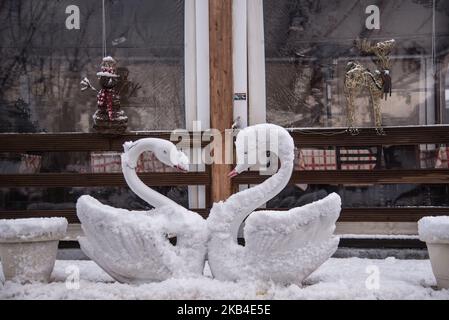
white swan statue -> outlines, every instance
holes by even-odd
[[[78,239],[83,252],[116,280],[123,283],[141,283],[164,280],[173,277],[195,276],[202,275],[206,256],[208,234],[206,221],[196,213],[188,210],[166,197],[146,186],[138,177],[135,170],[138,158],[143,151],[152,151],[158,160],[167,165],[187,171],[189,162],[185,154],[177,150],[175,145],[168,141],[160,139],[147,138],[123,144],[125,151],[122,155],[122,170],[127,183],[134,193],[154,207],[151,211],[130,211],[123,209],[115,208],[102,204],[91,196],[85,195],[79,198],[77,202],[77,214],[82,224],[84,236]],[[176,235],[177,239],[176,247],[168,241],[168,235]]]
[[[232,177],[248,169],[251,165],[240,163],[242,153],[247,157],[250,148],[244,142],[268,131],[277,135],[278,146],[277,150],[269,149],[277,154],[281,165],[278,172],[259,185],[234,194],[225,201],[214,204],[207,221],[210,235],[208,246],[208,260],[213,276],[221,280],[236,280],[245,279],[266,280],[284,284],[299,284],[329,258],[337,250],[339,238],[333,234],[341,208],[341,198],[334,193],[319,201],[287,211],[253,211],[278,194],[287,184],[293,171],[294,155],[294,146],[292,137],[284,128],[271,124],[260,124],[243,129],[238,133],[236,141],[237,165],[228,176]],[[245,247],[237,244],[238,230],[246,217],[244,229]]]

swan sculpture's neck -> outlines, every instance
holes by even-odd
[[[178,207],[182,207],[179,204],[152,189],[143,183],[137,176],[136,169],[138,159],[141,154],[146,151],[154,151],[159,147],[160,141],[157,139],[148,138],[144,139],[141,139],[133,143],[125,143],[125,152],[121,155],[122,169],[126,182],[133,192],[149,204],[156,208],[167,205]]]
[[[278,150],[269,150],[272,152],[277,152],[280,162],[280,167],[278,172],[257,186],[244,190],[235,194],[230,197],[222,204],[222,209],[233,215],[229,224],[229,229],[224,232],[229,232],[233,239],[237,242],[238,233],[240,226],[248,215],[274,197],[282,191],[288,183],[293,170],[294,160],[294,145],[293,140],[288,132],[284,129],[278,127],[279,133],[279,143]]]

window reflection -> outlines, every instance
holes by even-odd
[[[449,20],[449,4],[445,1],[436,1],[436,7],[433,11],[432,1],[409,0],[401,1],[378,1],[352,0],[342,1],[324,0],[320,1],[298,0],[264,0],[264,23],[266,60],[267,120],[288,127],[343,127],[347,126],[346,115],[346,104],[343,87],[346,64],[351,60],[356,60],[372,70],[376,68],[369,57],[364,56],[354,47],[354,39],[366,39],[373,42],[396,39],[396,47],[391,56],[392,62],[391,74],[393,85],[392,97],[382,103],[383,125],[422,125],[448,121],[447,110],[439,101],[444,100],[445,90],[437,90],[446,76],[442,70],[447,70],[449,35],[447,27]],[[373,126],[374,121],[367,91],[362,91],[356,98],[356,125],[361,126]],[[365,12],[367,6],[375,4],[380,8],[380,30],[368,30],[365,25],[365,20],[368,16]],[[435,13],[435,28],[432,22]]]
[[[103,203],[114,207],[132,210],[148,210],[153,207],[135,195],[129,188],[109,187],[99,187],[85,188],[77,187],[74,188],[0,188],[0,207],[3,210],[47,210],[70,209],[75,209],[76,202],[79,197],[86,194],[91,195]],[[188,204],[187,187],[181,187],[154,187],[153,189],[187,208]]]
[[[81,21],[79,30],[68,30],[65,25],[66,14],[65,9],[72,1],[59,1],[5,0],[0,3],[0,132],[36,132],[41,131],[54,132],[89,131],[92,126],[92,116],[96,109],[96,92],[80,92],[80,80],[87,75],[95,86],[96,76],[102,56],[102,20],[101,1],[80,0],[75,3],[80,7]],[[136,130],[184,128],[184,2],[180,0],[145,0],[106,0],[106,20],[108,53],[117,59],[123,81],[121,93],[121,104],[129,118],[129,130]]]
[[[424,185],[402,184],[392,184],[388,185],[360,185],[348,186],[326,185],[310,185],[305,188],[301,185],[289,185],[280,193],[274,198],[267,203],[267,208],[291,208],[305,205],[321,199],[333,192],[337,193],[341,196],[344,207],[352,208],[375,207],[403,207],[426,206],[449,206],[449,200],[447,197],[449,190],[449,185]]]

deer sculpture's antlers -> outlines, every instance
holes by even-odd
[[[374,54],[380,56],[385,56],[389,54],[394,47],[395,45],[395,41],[394,39],[381,42],[380,42],[373,44],[369,41],[365,39],[361,40],[357,39],[359,40],[355,40],[355,44],[356,46],[361,52]]]
[[[369,41],[365,39],[361,40],[356,40],[355,45],[362,53],[374,55],[373,60],[376,65],[380,68],[384,70],[390,69],[390,60],[389,56],[391,52],[395,45],[395,41],[394,39],[381,42],[376,42],[378,43],[373,44]]]
[[[372,45],[371,41],[369,41],[366,39],[361,39],[363,40],[358,39],[354,41],[354,43],[358,50],[359,50],[363,53],[373,53],[374,46]]]

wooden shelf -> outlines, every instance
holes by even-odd
[[[418,239],[380,239],[376,238],[372,239],[371,238],[365,239],[352,239],[344,238],[340,240],[338,248],[348,248],[371,249],[376,249],[380,248],[385,249],[426,249],[426,243],[422,242]],[[59,241],[59,249],[79,249],[80,247],[78,241]],[[238,238],[238,243],[241,245],[245,245],[245,241],[244,238]]]
[[[0,134],[0,152],[16,152],[20,153],[31,152],[79,152],[102,151],[113,151],[122,152],[124,143],[128,141],[133,141],[144,138],[157,138],[170,140],[171,132],[167,131],[161,131],[159,132],[131,132],[119,135],[105,135],[94,133],[30,133],[18,134],[12,133]],[[194,143],[194,137],[190,132],[190,144]],[[197,146],[201,144],[195,136]],[[203,141],[202,146],[208,143]]]
[[[122,173],[40,173],[36,174],[6,174],[0,175],[0,187],[78,187],[127,186],[126,182]],[[207,172],[191,173],[174,173],[143,173],[139,174],[140,179],[148,186],[176,186],[199,185],[210,185],[210,177]]]
[[[382,136],[376,135],[374,128],[362,128],[359,135],[353,136],[341,128],[317,129],[289,129],[297,147],[360,146],[395,145],[440,144],[449,144],[449,125],[435,125],[428,126],[385,127],[386,135]],[[0,134],[0,152],[31,152],[98,151],[123,151],[123,142],[151,137],[170,140],[171,131],[152,131],[150,132],[129,132],[119,135],[103,135],[95,133],[5,133]],[[208,145],[209,141],[201,142],[202,146]],[[193,136],[190,132],[191,142],[193,142]]]
[[[323,147],[338,146],[342,147],[357,146],[397,145],[441,144],[449,144],[449,125],[437,125],[433,126],[416,126],[394,127],[385,127],[386,135],[381,136],[377,135],[374,128],[362,128],[359,134],[354,136],[348,133],[343,129],[291,129],[290,132],[295,142],[295,145],[299,147]]]
[[[338,170],[330,171],[295,171],[290,179],[289,184],[344,184],[435,184],[445,184],[449,183],[449,169],[421,169],[419,170]],[[269,178],[269,176],[261,175],[257,172],[245,172],[233,178],[233,183],[237,185],[240,184],[258,184]]]

